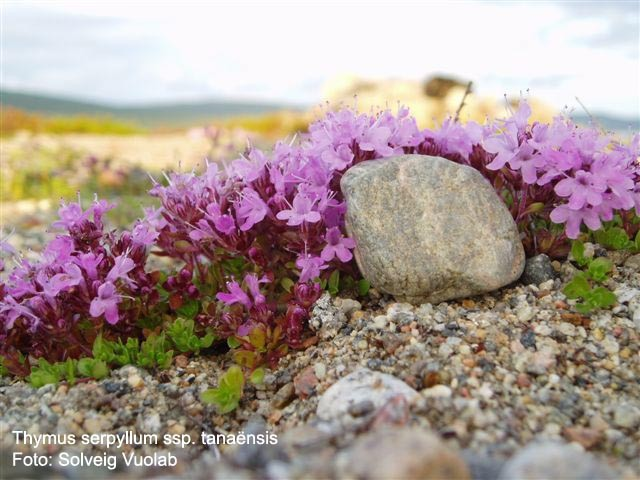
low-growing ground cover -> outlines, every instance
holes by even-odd
[[[406,108],[394,115],[387,110],[372,117],[346,109],[325,114],[298,141],[278,142],[269,153],[250,146],[241,157],[222,166],[211,161],[202,172],[170,173],[154,181],[150,194],[159,201],[130,231],[114,232],[104,228],[103,214],[113,207],[104,201],[64,203],[53,226],[63,232],[44,249],[41,261],[19,261],[1,287],[2,352],[4,368],[13,374],[28,375],[37,362],[37,369],[50,372],[45,378],[56,379],[82,374],[73,359],[90,357],[114,365],[132,362],[155,367],[170,363],[171,352],[177,345],[168,333],[179,322],[188,321],[194,337],[211,338],[214,344],[226,343],[245,373],[227,389],[236,393],[247,378],[259,381],[262,367],[274,368],[288,350],[304,348],[316,341],[305,329],[311,307],[323,289],[366,296],[369,282],[361,278],[353,259],[354,242],[344,232],[345,205],[338,183],[343,172],[356,163],[403,153],[435,154],[477,169],[486,177],[506,203],[520,231],[527,254],[547,253],[553,258],[563,258],[569,252],[571,239],[590,237],[595,230],[603,242],[632,249],[637,248],[638,164],[639,135],[625,145],[595,127],[581,128],[560,116],[552,124],[527,123],[531,111],[524,100],[510,118],[483,125],[446,120],[438,130],[420,130]],[[589,282],[602,282],[610,266],[595,261],[570,284],[568,295],[584,300],[576,307],[583,311],[614,304],[611,294]],[[167,256],[180,264],[178,271],[147,270],[148,254]],[[97,338],[113,343],[114,356],[95,358]],[[67,362],[57,368],[44,362]],[[15,255],[8,243],[3,250]]]
[[[482,125],[449,120],[436,130],[420,130],[406,109],[366,116],[347,109],[328,113],[299,137],[280,142],[269,151],[250,146],[234,161],[208,163],[200,170],[153,175],[152,204],[130,229],[112,229],[104,220],[115,208],[107,201],[82,195],[77,202],[64,201],[39,257],[15,251],[11,237],[3,238],[2,282],[0,286],[0,350],[4,391],[2,435],[5,447],[13,441],[4,426],[23,428],[23,418],[40,422],[39,428],[100,432],[124,428],[192,435],[248,428],[252,412],[290,441],[271,459],[241,449],[216,468],[241,468],[261,477],[269,468],[294,475],[340,475],[344,464],[336,450],[354,465],[363,464],[352,444],[358,433],[382,424],[429,426],[461,448],[503,458],[537,435],[572,441],[602,454],[615,465],[637,469],[637,401],[639,296],[638,269],[638,186],[640,136],[625,144],[596,128],[580,128],[560,116],[552,124],[528,123],[529,108],[524,101],[509,119]],[[363,280],[352,257],[355,244],[344,229],[345,204],[340,187],[340,176],[355,163],[407,153],[441,156],[480,170],[504,201],[516,223],[528,256],[546,253],[553,261],[553,275],[477,298],[416,307],[394,303]],[[394,375],[420,393],[420,401],[355,406],[347,423],[335,416],[339,425],[315,417],[320,395],[357,366]],[[183,453],[207,472],[207,458],[198,442]],[[300,437],[323,449],[322,465],[300,450]],[[46,408],[26,398],[35,386]],[[60,413],[74,422],[60,424]],[[109,404],[95,402],[106,394]]]

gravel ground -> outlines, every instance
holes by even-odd
[[[112,372],[110,378],[74,385],[45,386],[36,391],[22,381],[0,379],[0,433],[1,463],[9,466],[13,452],[38,453],[55,456],[64,450],[103,456],[105,446],[17,445],[12,430],[61,434],[136,433],[189,435],[193,443],[185,448],[150,445],[111,447],[109,454],[132,450],[138,455],[175,455],[177,466],[125,469],[121,461],[117,470],[57,466],[6,470],[8,477],[77,478],[118,477],[209,478],[297,478],[419,476],[412,464],[418,456],[431,459],[428,470],[450,478],[512,478],[533,470],[560,479],[585,468],[585,478],[635,478],[640,472],[640,257],[605,252],[596,247],[596,254],[608,254],[617,265],[607,286],[618,293],[620,304],[612,309],[585,316],[575,313],[561,290],[575,268],[568,262],[552,264],[558,277],[535,285],[516,284],[491,294],[457,301],[416,306],[397,303],[373,290],[366,302],[325,296],[317,302],[311,324],[318,337],[317,345],[287,355],[277,370],[266,375],[264,385],[247,387],[239,409],[224,416],[199,401],[199,393],[215,385],[221,372],[231,364],[229,354],[195,358],[177,357],[169,371],[149,372],[128,366]],[[260,433],[268,430],[278,435],[278,444],[267,446],[203,445],[201,434]],[[355,388],[338,389],[337,381],[362,368],[364,400],[350,401]],[[544,442],[540,450],[522,449],[532,442]],[[416,456],[408,445],[428,445]],[[563,460],[550,463],[549,452],[556,452]],[[386,451],[394,460],[379,468]],[[388,384],[385,373],[399,380]],[[326,393],[325,407],[317,408]]]

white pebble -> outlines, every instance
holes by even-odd
[[[529,305],[525,305],[525,306],[518,309],[516,313],[518,320],[525,322],[531,320],[534,316],[534,311]]]
[[[427,398],[448,398],[452,396],[452,391],[450,387],[443,385],[436,385],[432,387],[422,390],[422,395]]]
[[[384,315],[379,315],[374,318],[373,324],[374,323],[375,328],[382,329],[386,326],[387,322],[387,317]]]
[[[442,357],[449,357],[453,352],[453,350],[451,346],[445,343],[444,343],[440,345],[439,350],[439,355]]]

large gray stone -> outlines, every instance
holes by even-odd
[[[412,303],[432,303],[479,294],[497,289],[519,279],[525,264],[524,250],[515,224],[506,207],[490,185],[477,170],[441,158],[418,155],[404,155],[386,159],[363,162],[348,170],[341,180],[341,187],[347,201],[346,229],[356,242],[355,257],[362,274],[378,289]]]

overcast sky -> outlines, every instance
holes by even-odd
[[[213,98],[259,99],[311,104],[322,100],[322,84],[337,75],[352,74],[366,77],[422,79],[436,71],[475,81],[479,93],[496,96],[525,90],[559,108],[576,105],[576,95],[593,111],[640,118],[640,0],[581,2],[496,2],[460,1],[380,4],[372,1],[360,3],[251,3],[159,2],[84,1],[80,2],[2,0],[0,79],[2,87],[120,103]]]

